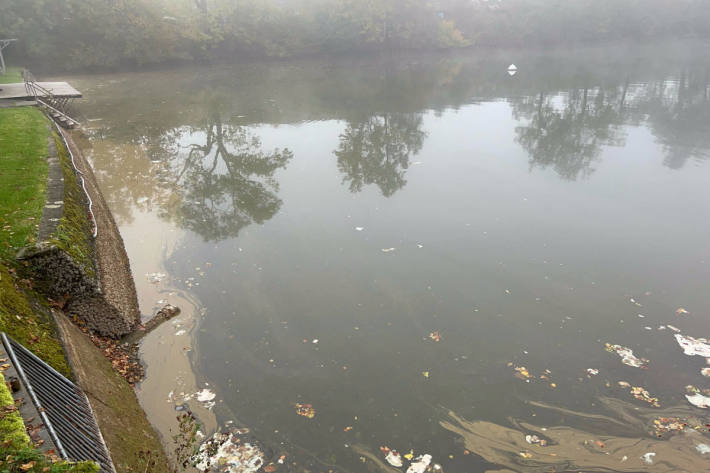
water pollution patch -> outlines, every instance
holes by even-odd
[[[200,446],[198,451],[192,459],[193,463],[197,469],[203,472],[214,471],[225,473],[256,473],[264,464],[264,454],[258,446],[247,442],[243,442],[238,433],[232,432],[225,433],[217,432]]]

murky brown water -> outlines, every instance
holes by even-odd
[[[620,46],[548,53],[518,51],[444,56],[411,56],[220,66],[68,78],[87,96],[81,106],[91,128],[86,147],[125,238],[146,316],[166,301],[183,306],[184,314],[145,341],[148,376],[139,396],[166,435],[184,398],[205,387],[214,390],[216,405],[208,412],[194,398],[187,402],[201,417],[207,434],[230,423],[249,427],[271,462],[286,454],[279,471],[405,471],[388,465],[380,447],[428,455],[447,472],[513,471],[705,471],[710,459],[699,445],[710,445],[707,410],[693,407],[685,397],[687,385],[710,389],[710,379],[700,375],[706,359],[684,355],[674,336],[710,337],[710,60],[701,44],[636,49]],[[677,417],[698,427],[679,432],[657,432],[660,417]],[[631,348],[641,367],[630,366],[604,343]],[[315,417],[298,416],[296,404],[312,404]],[[548,445],[528,444],[524,435],[536,435]],[[505,71],[511,62],[519,68],[513,77]]]

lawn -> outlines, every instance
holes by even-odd
[[[5,75],[0,75],[0,84],[8,83],[12,83],[23,82],[22,75],[22,68],[16,67],[7,67]]]
[[[47,160],[47,147],[50,134],[47,120],[39,110],[31,107],[0,109],[0,261],[11,259],[20,248],[34,242],[36,237],[45,201],[45,193],[48,169]]]

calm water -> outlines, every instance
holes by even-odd
[[[182,336],[179,324],[164,330],[160,343],[188,347],[196,385],[216,391],[215,422],[249,427],[271,462],[287,454],[280,471],[392,471],[379,447],[430,455],[446,472],[514,471],[707,471],[710,458],[695,446],[710,443],[707,428],[655,436],[653,419],[670,415],[702,425],[710,418],[686,400],[686,385],[710,389],[710,379],[700,375],[706,359],[684,355],[674,337],[674,327],[690,337],[710,337],[710,58],[702,44],[632,49],[621,46],[549,53],[519,51],[439,56],[407,56],[221,66],[68,78],[86,95],[80,108],[91,128],[85,146],[125,238],[147,316],[172,295],[194,300],[199,316],[192,331]],[[646,369],[624,365],[604,344],[618,344],[649,360]],[[661,407],[636,399],[619,381],[645,388]],[[170,372],[174,359],[148,363],[148,378]],[[164,392],[142,394],[172,408],[167,385]],[[314,419],[297,415],[295,403],[312,404]],[[546,447],[526,443],[525,434],[536,434],[550,442]],[[168,274],[156,287],[143,275],[161,271]],[[526,368],[531,379],[517,378],[515,368]],[[510,62],[519,67],[516,76],[506,74]]]

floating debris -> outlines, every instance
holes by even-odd
[[[653,452],[650,452],[646,453],[640,457],[645,463],[649,464],[653,464],[653,459],[656,455],[657,454]]]
[[[402,467],[403,465],[402,458],[401,460],[401,456],[396,450],[392,450],[387,453],[385,460],[391,465],[397,467]]]
[[[529,382],[530,379],[534,378],[529,372],[526,367],[522,366],[515,366],[514,369],[516,373],[513,375],[516,377],[527,382]]]
[[[701,375],[705,377],[710,377],[710,367],[706,367],[701,369]]]
[[[382,252],[387,253],[392,252],[396,250],[396,248],[390,247],[392,248],[387,248],[381,249]]]
[[[588,377],[595,376],[599,374],[599,369],[589,368],[586,370],[587,372]]]
[[[157,273],[148,273],[147,272],[146,277],[150,283],[156,284],[162,281],[167,275],[164,273],[155,272]]]
[[[528,459],[532,457],[533,455],[531,453],[527,452],[520,452],[519,455],[525,459]]]
[[[699,393],[696,393],[692,395],[686,395],[687,400],[693,405],[699,408],[705,409],[710,407],[710,397],[705,396]]]
[[[676,334],[675,337],[678,343],[681,347],[686,355],[691,356],[696,356],[710,357],[710,346],[707,339],[701,338],[696,339],[692,337],[681,335],[683,334]]]
[[[526,442],[530,444],[535,444],[543,447],[547,445],[547,441],[545,439],[541,439],[536,435],[526,435],[525,438]]]
[[[428,371],[422,371],[422,375],[426,378],[429,378],[430,374],[430,372]]]
[[[439,332],[437,331],[433,332],[431,332],[428,337],[436,342],[439,342],[441,338]]]
[[[655,427],[655,434],[660,437],[662,433],[675,432],[682,432],[688,425],[687,421],[679,418],[672,418],[662,417],[660,418],[654,419],[653,423]]]
[[[209,471],[214,471],[226,473],[256,473],[264,463],[264,455],[258,447],[247,443],[242,443],[240,438],[232,433],[223,433],[217,432],[208,440],[201,445],[197,453],[192,459],[197,469],[204,472]]]
[[[642,387],[632,387],[630,392],[636,399],[641,400],[650,404],[656,407],[660,407],[660,405],[657,398],[651,397],[648,391]]]
[[[295,405],[297,414],[304,417],[311,419],[315,417],[315,410],[311,404],[306,404],[296,403]]]
[[[668,324],[666,326],[673,331],[677,333],[680,332],[680,329],[672,325]]]
[[[644,358],[638,358],[633,354],[633,350],[627,347],[619,345],[612,345],[606,342],[606,350],[609,352],[616,352],[622,359],[622,363],[629,366],[641,368],[646,368],[646,364],[650,361]]]
[[[404,458],[411,461],[412,460],[414,456],[414,453],[413,448],[410,452],[404,455]]]
[[[355,227],[355,230],[359,232],[363,231],[364,229],[364,227]]]
[[[702,443],[697,445],[696,446],[696,450],[702,455],[710,453],[710,446],[706,444]]]
[[[681,307],[680,307],[675,311],[677,315],[685,315],[690,313],[685,309]]]
[[[432,456],[428,454],[418,456],[416,459],[415,458],[407,469],[407,473],[424,473],[427,469],[431,462]]]
[[[212,391],[206,388],[205,388],[195,393],[195,398],[198,402],[202,403],[205,408],[209,410],[213,408],[215,404],[214,399],[216,398],[216,394]]]

